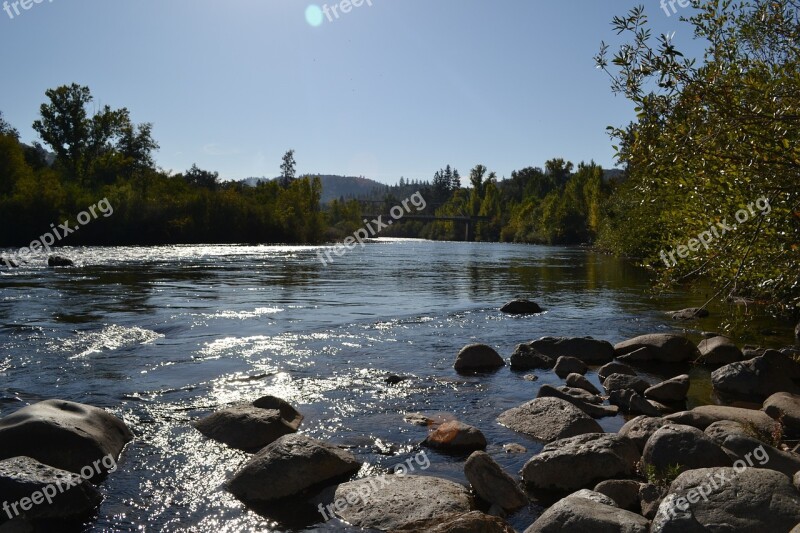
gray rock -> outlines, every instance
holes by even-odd
[[[749,435],[733,434],[726,437],[722,444],[723,447],[733,462],[733,466],[744,466],[774,470],[782,473],[791,479],[800,469],[800,456],[791,452],[785,452],[767,444]]]
[[[299,428],[304,418],[304,416],[285,400],[272,396],[264,396],[253,402],[253,407],[264,409],[275,409],[279,410],[282,418],[288,425],[296,430]]]
[[[563,356],[575,357],[589,364],[604,364],[610,362],[614,357],[614,350],[612,345],[606,341],[596,340],[590,337],[580,338],[563,338],[545,337],[532,342],[529,345],[537,351],[553,358],[557,358]]]
[[[747,435],[747,432],[745,428],[741,423],[729,420],[719,420],[709,425],[704,431],[704,433],[721,446],[727,437],[731,435]]]
[[[487,444],[486,438],[481,431],[474,427],[458,421],[449,421],[442,424],[430,433],[422,445],[432,448],[447,452],[456,453],[462,453],[485,449]]]
[[[632,389],[625,389],[621,390],[612,390],[609,395],[609,403],[619,406],[621,411],[628,414],[654,416],[658,416],[662,413],[658,408],[649,402],[642,396]]]
[[[69,520],[89,517],[102,501],[102,497],[94,486],[79,475],[43,464],[29,457],[15,457],[0,461],[0,500],[9,504],[3,514],[3,519],[19,516],[34,520],[47,519],[62,519]],[[40,493],[32,501],[33,493]],[[21,507],[22,502],[28,510]]]
[[[549,442],[567,437],[589,433],[602,433],[602,428],[591,417],[571,403],[561,399],[552,397],[540,397],[503,413],[498,418],[498,422],[512,430],[520,432],[538,440]]]
[[[609,533],[647,533],[649,525],[648,520],[638,514],[582,496],[570,495],[547,509],[524,533],[560,533],[564,532]]]
[[[296,428],[283,418],[279,410],[258,408],[252,405],[235,406],[218,411],[196,422],[195,426],[203,435],[232,447],[246,451],[257,451],[284,435],[296,432]]]
[[[659,506],[667,492],[667,487],[662,487],[649,483],[643,483],[639,493],[639,497],[641,508],[641,514],[650,521],[656,516]]]
[[[617,406],[598,405],[591,401],[587,401],[582,398],[555,388],[549,385],[542,385],[537,394],[537,398],[557,398],[567,402],[573,405],[585,413],[593,418],[600,418],[610,416],[616,416],[619,411]]]
[[[570,387],[565,385],[557,387],[557,390],[573,398],[592,404],[599,405],[603,404],[603,398],[584,389],[580,388]]]
[[[716,367],[744,360],[745,356],[732,340],[723,336],[717,336],[711,338],[702,340],[698,346],[700,357],[694,362],[705,366]]]
[[[555,359],[540,353],[527,344],[518,344],[510,359],[510,365],[513,370],[551,369],[555,366]]]
[[[784,426],[787,435],[793,437],[800,436],[800,394],[795,394],[780,392],[770,396],[764,401],[762,409],[767,415],[776,420],[780,419]]]
[[[657,430],[646,443],[642,456],[642,463],[647,467],[652,467],[658,475],[663,475],[671,471],[682,472],[693,469],[728,466],[732,466],[732,461],[721,447],[699,429],[689,426],[673,424],[668,424]]]
[[[476,451],[466,461],[464,469],[467,478],[478,496],[488,503],[497,505],[506,511],[513,512],[527,505],[529,500],[517,483],[485,452]]]
[[[696,346],[685,337],[677,335],[659,333],[640,336],[617,344],[614,348],[617,357],[626,362],[632,361],[643,362],[661,362],[674,363],[694,360],[699,354]]]
[[[536,303],[526,299],[516,299],[505,304],[500,310],[501,312],[514,315],[533,314],[541,313],[542,311],[541,307]]]
[[[410,526],[404,527],[401,531],[405,533],[515,533],[515,530],[500,517],[491,516],[491,508],[488,516],[478,511],[474,511],[464,514],[454,514],[444,517],[438,516],[430,519],[417,522]]]
[[[798,338],[800,338],[800,323],[799,321],[795,328],[795,336]]]
[[[69,267],[74,266],[74,262],[71,260],[62,256],[54,255],[48,256],[48,267]]]
[[[471,344],[461,349],[457,357],[454,367],[457,371],[463,371],[465,372],[497,369],[504,366],[505,362],[496,350],[485,344]]]
[[[686,398],[690,387],[690,379],[688,375],[683,375],[677,376],[653,386],[644,391],[644,395],[646,398],[665,403],[683,402]]]
[[[649,438],[659,429],[669,422],[660,417],[638,416],[628,422],[618,431],[619,435],[626,437],[635,443],[638,449],[642,452]]]
[[[744,397],[750,400],[754,399],[763,400],[769,396],[778,392],[786,392],[794,394],[800,394],[800,387],[794,381],[800,379],[800,365],[791,358],[775,350],[768,350],[762,355],[746,361],[732,363],[721,367],[712,373],[712,384],[715,390],[720,393],[738,397]]]
[[[684,321],[701,318],[705,318],[709,316],[709,312],[703,308],[688,308],[683,310],[667,312],[673,320],[679,320]]]
[[[362,466],[351,453],[326,443],[315,440],[303,435],[291,434],[281,437],[261,450],[250,459],[233,478],[229,485],[230,490],[236,497],[245,502],[268,502],[296,495],[308,488],[355,474]]]
[[[737,474],[736,469],[728,467],[691,470],[683,473],[671,484],[669,492],[660,505],[651,527],[651,533],[698,533],[711,531],[774,532],[788,531],[797,524],[800,513],[800,494],[785,475],[770,470],[746,469]]]
[[[598,484],[594,489],[594,491],[605,495],[612,499],[616,506],[629,511],[638,512],[641,508],[639,495],[642,483],[634,480],[607,480]]]
[[[641,454],[633,442],[626,438],[615,434],[594,433],[563,439],[545,445],[541,452],[529,460],[522,469],[522,477],[525,484],[534,489],[573,491],[596,484],[600,481],[617,477],[629,476],[634,473]]]
[[[609,376],[613,374],[620,374],[633,376],[637,376],[636,372],[633,368],[626,364],[614,361],[602,366],[597,372],[602,382]]]
[[[22,456],[30,457],[40,462],[70,472],[79,473],[83,467],[90,466],[108,456],[117,459],[125,446],[134,436],[121,420],[101,408],[60,400],[47,400],[22,408],[0,420],[0,459]],[[111,467],[100,465],[102,470],[108,471]]]
[[[747,427],[751,427],[760,432],[770,434],[776,429],[776,422],[763,412],[755,410],[735,407],[714,405],[698,406],[691,410],[668,415],[664,417],[668,421],[679,424],[688,425],[704,430],[713,423],[722,420],[728,420],[740,423]]]
[[[473,508],[473,501],[466,488],[451,481],[434,477],[392,475],[381,478],[365,478],[339,485],[335,492],[336,513],[348,523],[356,527],[389,531],[407,528],[414,524],[453,514],[465,514]]]
[[[582,375],[578,373],[569,373],[566,378],[566,384],[571,387],[582,389],[594,395],[598,395],[601,393],[599,389],[592,384],[587,378]]]
[[[557,359],[553,370],[560,378],[564,379],[570,374],[575,373],[580,375],[585,374],[588,370],[588,368],[584,362],[574,357],[561,356]]]
[[[609,393],[616,390],[631,389],[642,395],[651,386],[648,382],[638,377],[624,374],[612,374],[603,381],[603,386]]]
[[[796,473],[795,473],[792,479],[794,485],[799,491],[800,489],[800,471]]]

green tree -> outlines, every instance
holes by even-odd
[[[19,138],[19,132],[8,123],[3,117],[2,111],[0,111],[0,135],[8,136],[12,137],[16,140],[20,139]]]
[[[294,157],[295,150],[289,149],[282,158],[280,183],[282,187],[286,188],[295,180],[296,172],[296,163]]]

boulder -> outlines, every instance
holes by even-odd
[[[548,385],[543,385],[539,390],[537,394],[537,398],[558,398],[573,405],[588,415],[593,418],[600,418],[610,416],[616,416],[619,411],[617,406],[598,405],[592,400],[587,400],[572,393],[566,392]]]
[[[603,398],[584,389],[580,388],[570,387],[565,385],[557,387],[557,390],[571,397],[591,404],[600,405],[604,402]]]
[[[401,530],[412,525],[453,514],[463,514],[469,512],[473,506],[472,498],[465,487],[451,481],[434,477],[402,475],[387,475],[376,478],[365,478],[339,485],[336,490],[334,504],[337,515],[355,527],[385,531]]]
[[[683,375],[677,376],[653,386],[644,391],[644,395],[646,398],[665,403],[672,403],[685,401],[690,387],[690,379],[688,375]]]
[[[291,434],[281,437],[258,452],[236,473],[229,485],[229,489],[236,497],[245,502],[268,502],[296,495],[307,489],[326,482],[331,482],[355,474],[361,468],[361,463],[350,453],[339,448],[303,435]]]
[[[631,389],[640,394],[643,394],[651,386],[648,382],[638,377],[624,374],[612,374],[603,381],[603,386],[608,393],[617,390]]]
[[[597,372],[601,381],[603,381],[609,376],[613,374],[620,374],[632,376],[636,376],[637,374],[633,368],[623,363],[614,361],[602,366]]]
[[[800,516],[800,494],[785,475],[771,470],[747,469],[740,471],[730,467],[719,467],[692,470],[682,473],[671,484],[667,495],[661,503],[651,526],[651,533],[697,533],[710,531],[775,532],[789,531],[796,525]]]
[[[767,444],[749,435],[731,434],[726,437],[722,444],[723,447],[733,462],[733,466],[737,466],[768,469],[780,472],[790,478],[800,471],[800,455],[790,452],[785,452]]]
[[[62,256],[54,255],[48,256],[48,267],[69,267],[74,266],[74,262],[71,260]]]
[[[458,354],[454,367],[458,371],[479,371],[496,369],[504,366],[505,362],[499,354],[494,349],[487,345],[483,344],[473,344],[463,347]]]
[[[731,435],[747,435],[747,431],[743,425],[738,422],[727,420],[719,420],[706,427],[704,433],[721,446],[727,437]]]
[[[609,403],[619,406],[621,411],[628,414],[653,416],[657,418],[662,412],[655,406],[649,402],[637,392],[631,389],[625,389],[621,390],[613,390],[609,395]]]
[[[232,447],[246,451],[257,451],[284,435],[296,432],[299,425],[302,420],[302,416],[289,406],[294,411],[285,413],[291,418],[287,420],[279,409],[257,407],[253,404],[229,407],[212,414],[196,422],[195,426],[203,435]],[[275,407],[279,405],[272,403]]]
[[[641,454],[634,443],[628,439],[615,434],[593,433],[559,440],[546,445],[539,454],[531,458],[522,468],[522,480],[531,488],[536,489],[565,491],[571,491],[590,486],[607,479],[633,475]]]
[[[527,435],[535,439],[547,442],[588,433],[603,433],[602,429],[597,422],[583,411],[571,403],[555,397],[540,397],[503,413],[497,419],[500,424],[510,429]]]
[[[646,443],[642,456],[642,464],[655,470],[656,476],[663,476],[668,473],[677,473],[699,468],[731,466],[732,462],[723,449],[702,431],[693,427],[674,424],[668,424],[657,430]]]
[[[712,373],[712,385],[717,392],[737,397],[743,397],[749,400],[755,399],[764,400],[769,396],[778,392],[786,392],[794,394],[800,394],[800,388],[795,380],[800,380],[800,365],[790,357],[775,350],[767,350],[764,354],[746,361],[732,363],[719,368]]]
[[[500,311],[507,314],[517,315],[542,313],[541,307],[536,303],[526,299],[517,299],[509,302],[501,307]]]
[[[471,454],[465,464],[464,470],[466,477],[472,486],[476,494],[486,502],[498,506],[506,511],[513,512],[527,505],[529,500],[517,483],[485,452],[478,451]]]
[[[565,356],[560,356],[556,361],[556,363],[553,369],[556,374],[562,379],[566,378],[569,374],[575,373],[580,375],[585,374],[588,370],[588,368],[584,362],[577,358]]]
[[[639,497],[642,515],[649,520],[652,520],[656,515],[659,506],[667,492],[667,488],[650,483],[643,483],[640,488]]]
[[[695,319],[700,318],[705,318],[709,316],[709,312],[703,308],[687,308],[682,310],[676,311],[671,311],[666,313],[670,315],[673,320],[679,320],[683,321]]]
[[[578,373],[571,373],[566,376],[566,384],[571,387],[576,388],[582,389],[594,395],[598,395],[601,394],[600,390],[591,383],[587,378],[582,375]]]
[[[77,474],[43,464],[29,457],[16,457],[0,461],[0,500],[8,504],[3,513],[10,518],[20,516],[33,520],[52,519],[72,520],[89,517],[102,501],[102,497],[94,485]],[[3,515],[0,522],[7,518]]]
[[[621,509],[610,502],[601,502],[596,499],[573,494],[559,501],[544,512],[530,527],[526,529],[524,533],[560,533],[564,532],[619,533],[647,533],[649,526],[649,521],[636,513]]]
[[[422,445],[432,448],[447,452],[458,453],[462,453],[485,449],[487,445],[486,439],[482,432],[476,428],[458,421],[453,420],[442,424],[431,432]]]
[[[800,394],[795,394],[780,392],[770,396],[764,401],[762,409],[767,415],[776,420],[780,419],[785,428],[785,433],[791,437],[800,437]]]
[[[0,420],[0,459],[22,456],[30,457],[44,464],[78,474],[85,467],[92,467],[97,462],[110,463],[106,457],[116,460],[133,435],[123,421],[100,408],[62,400],[47,400],[22,408]],[[97,468],[101,475],[114,469],[116,465],[99,464]]]
[[[555,359],[540,353],[527,344],[518,344],[510,359],[510,365],[513,370],[551,369],[555,366]]]
[[[669,422],[660,417],[639,416],[629,421],[619,430],[618,434],[628,438],[635,443],[641,453],[644,449],[645,445],[651,436],[659,429]]]
[[[723,336],[717,336],[711,338],[702,340],[698,346],[700,357],[694,362],[705,366],[716,367],[744,360],[744,355],[732,340]]]
[[[545,337],[529,343],[532,348],[541,353],[553,358],[557,358],[563,356],[575,357],[589,364],[604,364],[610,362],[614,357],[614,350],[612,345],[606,341],[596,340],[590,337],[578,338],[565,338]]]
[[[637,362],[658,362],[675,363],[695,360],[699,353],[696,346],[686,338],[678,335],[658,333],[640,336],[617,344],[614,348],[617,357],[626,362],[632,361]]]
[[[704,430],[713,423],[722,420],[728,420],[740,423],[747,427],[751,427],[759,432],[770,435],[776,428],[776,422],[763,412],[755,410],[735,407],[714,405],[707,405],[697,407],[689,411],[685,411],[665,416],[666,420],[674,423],[688,425]]]
[[[424,520],[405,527],[396,531],[406,533],[515,533],[514,529],[500,517],[484,514],[479,511],[472,511],[465,514],[455,514],[444,517],[436,517],[428,520]]]
[[[594,491],[607,496],[612,499],[615,504],[622,509],[637,512],[641,509],[639,494],[642,484],[634,480],[607,480],[598,484],[594,489]]]

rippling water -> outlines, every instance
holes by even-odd
[[[320,516],[294,516],[291,525],[256,515],[225,491],[225,483],[248,456],[202,437],[189,423],[217,409],[270,394],[286,398],[307,416],[300,431],[350,448],[365,464],[364,473],[397,464],[417,452],[427,430],[404,423],[402,413],[417,412],[456,418],[480,428],[491,442],[487,451],[514,475],[540,445],[495,423],[498,413],[533,398],[541,383],[563,384],[552,372],[539,372],[535,383],[506,368],[487,376],[462,377],[451,369],[457,351],[469,342],[487,342],[507,358],[516,344],[545,336],[591,336],[615,342],[644,333],[677,329],[663,311],[701,304],[705,298],[674,295],[652,300],[644,272],[621,261],[579,249],[509,245],[387,240],[354,250],[327,267],[318,262],[315,246],[203,246],[66,249],[79,267],[53,270],[38,262],[0,275],[0,414],[6,415],[29,403],[55,397],[105,407],[124,419],[137,435],[120,460],[120,468],[101,487],[106,498],[95,520],[84,531],[344,531],[342,523],[313,524]],[[547,309],[541,316],[512,317],[500,314],[497,307],[515,296],[531,297]],[[430,452],[431,466],[426,473],[464,482],[463,460]],[[707,373],[694,369],[690,404],[711,402]],[[541,511],[534,505],[509,518],[518,530],[526,528]],[[528,447],[527,455],[506,455],[501,446],[514,441]],[[625,421],[620,417],[600,420],[606,430],[617,430]],[[789,343],[788,329],[766,341],[777,345]],[[383,381],[389,373],[409,377],[394,387]],[[714,318],[692,325],[698,328],[715,328]]]

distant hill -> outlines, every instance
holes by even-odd
[[[378,190],[382,190],[387,186],[371,179],[361,177],[343,176],[331,175],[319,175],[323,190],[321,201],[324,204],[336,199],[343,198],[348,199],[368,196],[374,193]],[[269,181],[276,178],[247,178],[242,182],[250,186],[254,186],[263,181]]]

